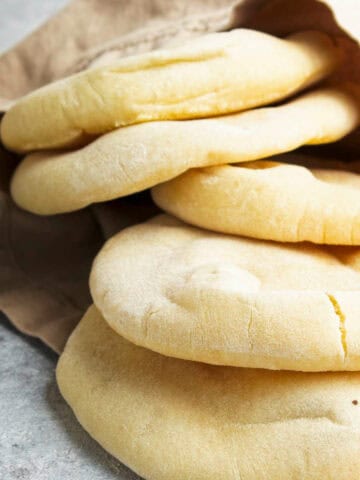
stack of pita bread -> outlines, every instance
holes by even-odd
[[[11,192],[17,205],[40,215],[63,213],[151,188],[154,202],[168,213],[122,231],[106,242],[94,262],[89,283],[94,303],[71,336],[58,364],[57,377],[61,392],[86,430],[107,450],[147,480],[303,480],[313,479],[359,480],[360,467],[360,162],[343,163],[316,153],[293,152],[301,146],[334,143],[352,132],[360,125],[360,97],[357,85],[333,82],[342,59],[335,40],[320,32],[306,31],[281,39],[256,31],[242,29],[208,35],[184,45],[124,59],[113,65],[91,69],[45,87],[19,100],[4,117],[1,127],[2,140],[9,149],[25,155],[12,178]]]

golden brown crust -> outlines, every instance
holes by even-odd
[[[333,71],[339,60],[339,53],[333,42],[326,34],[311,31],[294,34],[286,41],[263,33],[244,29],[238,29],[230,32],[206,35],[184,46],[126,58],[113,65],[86,71],[44,87],[28,95],[15,104],[4,117],[1,126],[2,140],[7,147],[16,151],[25,152],[41,149],[69,147],[89,136],[100,134],[121,126],[152,120],[182,119],[211,116],[242,110],[269,103],[283,98],[323,78]]]
[[[332,142],[344,136],[358,125],[360,114],[359,104],[347,88],[342,87],[317,90],[277,107],[259,109],[238,114],[207,119],[176,122],[154,122],[122,128],[103,136],[84,148],[70,153],[38,153],[30,155],[21,162],[14,175],[11,187],[12,195],[16,203],[23,208],[37,214],[54,214],[76,210],[95,202],[105,201],[140,191],[173,178],[191,168],[254,160],[294,149],[302,145]]]
[[[213,366],[168,358],[128,343],[108,327],[96,309],[91,307],[71,337],[60,359],[57,371],[57,378],[61,392],[83,426],[103,447],[146,479],[157,480],[181,480],[192,478],[199,480],[267,480],[292,479],[358,480],[360,468],[360,407],[352,402],[359,399],[360,373],[334,373],[312,374],[281,372]]]
[[[342,163],[342,170],[327,168],[325,159],[308,157],[306,168],[296,164],[298,159],[300,163],[305,156],[289,154],[270,158],[264,161],[258,161],[241,164],[235,166],[227,165],[190,170],[180,176],[153,188],[152,195],[154,200],[162,209],[186,222],[196,226],[220,232],[282,242],[297,242],[308,241],[320,244],[349,245],[360,245],[360,174],[349,171],[354,165]],[[360,162],[357,162],[357,171],[360,172]]]
[[[306,244],[281,244],[219,234],[191,227],[169,216],[163,215],[143,224],[122,231],[107,242],[95,260],[90,277],[90,287],[94,302],[112,328],[132,342],[170,356],[216,364],[261,368],[312,371],[341,370],[358,370],[360,366],[360,298],[359,247],[329,247]]]

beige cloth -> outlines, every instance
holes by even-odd
[[[347,51],[347,58],[340,76],[360,81],[360,55],[357,42],[349,38],[345,31],[355,39],[360,39],[360,11],[357,0],[302,1],[284,0],[124,0],[73,0],[67,7],[13,49],[0,57],[0,106],[5,111],[14,99],[46,83],[82,69],[112,61],[122,56],[146,51],[204,33],[240,26],[259,29],[277,35],[283,35],[308,28],[320,29],[335,35]],[[8,196],[8,180],[17,158],[0,149],[0,308],[21,331],[40,338],[55,350],[61,351],[68,335],[81,317],[90,300],[88,289],[88,275],[92,260],[105,238],[124,226],[144,220],[156,211],[147,194],[143,194],[91,207],[79,212],[47,218],[34,216],[17,208]],[[335,18],[344,29],[339,28]]]

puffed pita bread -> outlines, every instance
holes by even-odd
[[[269,480],[292,479],[358,480],[360,467],[360,373],[321,373],[275,372],[260,370],[213,366],[169,358],[131,344],[110,329],[95,308],[91,307],[69,340],[57,368],[57,379],[62,394],[71,407],[82,426],[108,451],[146,479],[159,480],[182,480],[186,479],[207,480]]]
[[[188,226],[172,217],[163,214],[148,222],[122,231],[107,242],[95,259],[90,277],[90,289],[95,304],[113,329],[132,342],[166,355],[215,364],[260,368],[308,371],[343,370],[360,370],[360,250],[353,247],[328,247],[309,244],[282,244],[220,234]]]
[[[295,154],[287,154],[262,160],[234,165],[225,165],[191,170],[174,179],[153,188],[152,195],[155,203],[166,211],[193,225],[221,232],[283,242],[293,242],[308,241],[321,244],[360,245],[360,175],[347,170],[350,164],[342,163],[343,170],[330,168],[325,159],[314,159],[314,167],[311,166],[311,158],[307,161],[308,168],[300,165],[305,155]],[[360,172],[360,162],[355,162],[358,172]]]
[[[128,57],[111,65],[86,71],[46,86],[24,97],[7,112],[1,124],[1,135],[3,142],[8,148],[19,152],[73,146],[88,140],[92,137],[121,126],[153,120],[183,119],[217,115],[242,110],[269,103],[283,98],[325,77],[332,72],[339,62],[339,50],[331,39],[325,33],[310,31],[297,33],[283,40],[264,33],[245,29],[238,29],[230,32],[209,34],[180,47]]]
[[[76,210],[95,202],[105,201],[140,191],[175,177],[190,168],[253,160],[294,149],[301,145],[333,142],[353,130],[359,124],[360,106],[356,91],[350,86],[319,90],[306,94],[281,106],[269,107],[243,113],[208,119],[183,121],[153,122],[122,128],[101,137],[90,145],[71,153],[38,153],[30,155],[21,162],[14,175],[11,187],[12,197],[20,207],[38,214],[54,214]]]

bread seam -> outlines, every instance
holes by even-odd
[[[348,354],[347,338],[346,319],[346,315],[342,312],[341,307],[339,303],[333,294],[327,293],[327,296],[331,304],[335,314],[337,316],[339,323],[339,327],[340,340],[343,352],[344,362],[347,360]]]

